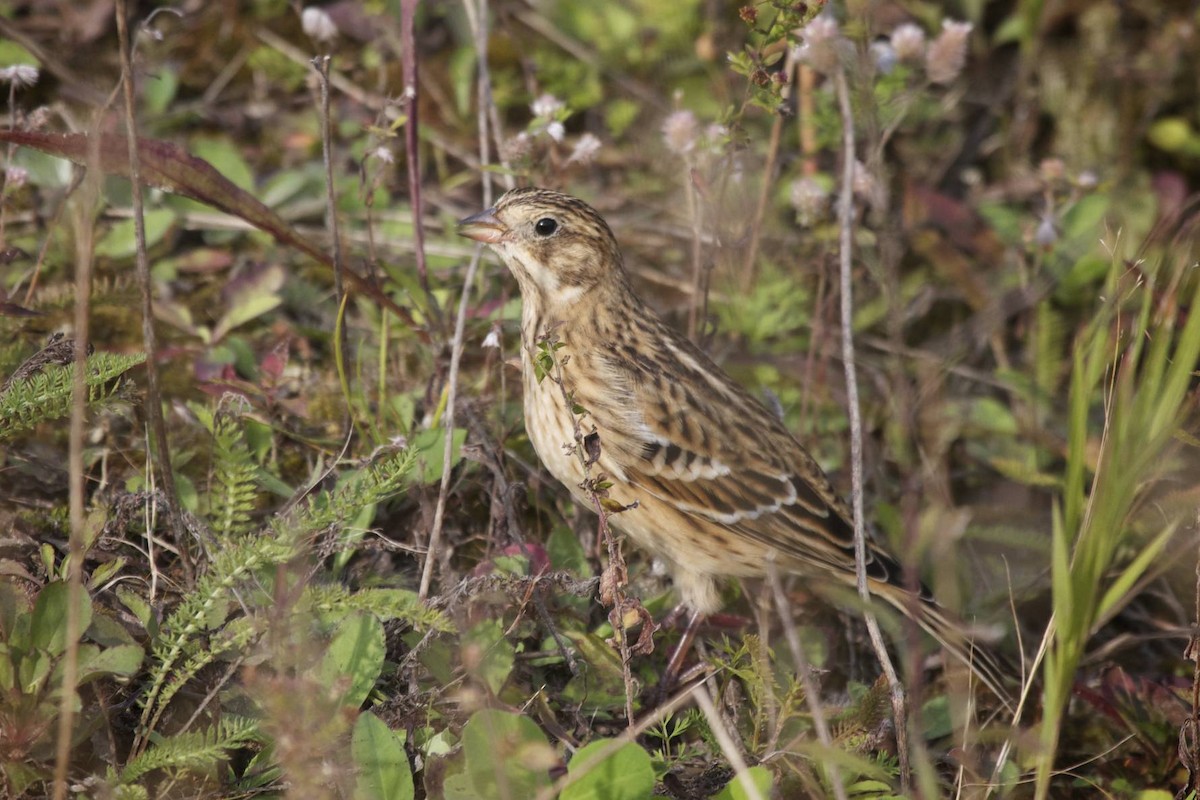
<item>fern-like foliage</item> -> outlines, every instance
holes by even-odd
[[[311,535],[328,529],[356,516],[364,506],[379,502],[401,491],[409,474],[416,464],[417,456],[413,450],[407,450],[389,457],[383,458],[366,467],[344,484],[331,492],[323,492],[306,505],[301,507],[286,518],[273,520],[272,525],[277,530],[293,530],[302,535]]]
[[[143,697],[141,722],[145,731],[152,731],[174,695],[204,667],[222,654],[243,649],[265,631],[266,621],[257,619],[254,593],[243,589],[301,554],[307,541],[317,533],[334,529],[356,516],[364,505],[378,502],[400,491],[416,462],[415,454],[407,450],[372,463],[338,489],[322,493],[257,534],[219,540],[212,552],[208,570],[164,622],[153,644],[153,659],[149,671],[150,688]],[[310,606],[322,609],[357,607],[375,612],[384,618],[404,618],[420,629],[452,630],[449,621],[442,615],[419,604],[409,593],[377,590],[353,594],[330,587],[311,590],[309,597]],[[213,428],[219,444],[232,454],[244,449],[239,426],[223,427],[217,422]],[[239,473],[229,479],[229,485],[247,486],[252,478]],[[251,616],[227,621],[233,609],[245,609]],[[238,457],[223,456],[230,464],[238,463]],[[242,497],[240,487],[234,494]]]
[[[125,784],[132,783],[153,770],[162,769],[210,769],[225,759],[230,751],[260,739],[258,721],[249,718],[225,714],[217,724],[207,730],[183,733],[159,738],[148,750],[132,759],[120,772],[119,781]]]
[[[238,419],[231,414],[219,413],[213,421],[214,444],[213,449],[213,472],[208,495],[208,519],[214,533],[222,539],[250,532],[257,488],[255,463],[246,443]]]
[[[30,429],[42,423],[68,417],[71,412],[73,365],[52,365],[26,379],[14,381],[0,396],[0,442],[12,438],[16,433]],[[111,401],[121,388],[122,382],[116,380],[127,371],[145,360],[145,354],[96,353],[88,358],[86,382],[88,389],[88,406],[93,407]]]
[[[153,648],[155,658],[151,670],[151,687],[144,697],[142,722],[151,728],[177,689],[215,657],[216,651],[205,645],[203,634],[223,625],[228,614],[229,602],[236,588],[262,568],[281,564],[296,556],[296,545],[293,537],[264,535],[260,537],[249,537],[227,542],[214,553],[208,570],[170,615],[164,624]],[[171,690],[164,693],[163,688],[180,663],[186,660],[186,664],[170,683]]]
[[[91,301],[93,308],[129,308],[138,298],[138,288],[135,276],[131,273],[118,276],[96,276],[91,288]],[[73,309],[78,291],[73,281],[64,281],[46,285],[35,292],[28,305],[41,313],[54,318]],[[0,332],[15,331],[24,321],[19,318],[0,316]]]
[[[402,589],[380,588],[364,589],[352,592],[339,585],[314,585],[307,588],[301,601],[318,613],[333,613],[337,616],[344,616],[353,611],[364,611],[373,614],[382,620],[402,619],[418,630],[434,630],[445,633],[455,632],[454,625],[445,614],[424,604],[414,592]]]

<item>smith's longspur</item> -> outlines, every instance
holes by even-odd
[[[585,412],[582,431],[599,433],[600,455],[590,474],[607,476],[610,500],[632,509],[611,516],[611,524],[667,564],[682,599],[695,611],[704,615],[719,608],[718,581],[731,577],[762,577],[772,561],[779,570],[852,586],[856,580],[852,515],[816,462],[776,416],[745,391],[695,345],[668,325],[634,293],[613,233],[601,216],[584,202],[559,192],[529,188],[508,191],[492,208],[460,221],[458,233],[493,247],[516,278],[522,297],[522,365],[526,430],[544,466],[588,507],[582,460],[572,452],[576,425],[557,382],[538,378],[539,341],[549,332],[557,342],[562,384]],[[870,591],[905,613],[966,662],[1002,697],[1001,676],[992,661],[969,648],[959,628],[923,588],[917,595],[902,584],[900,566],[877,543],[869,542],[865,559]]]

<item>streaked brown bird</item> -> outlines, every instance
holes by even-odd
[[[602,473],[610,483],[609,498],[630,509],[611,516],[610,523],[668,565],[683,600],[699,615],[719,608],[718,582],[729,577],[763,577],[772,561],[780,571],[855,586],[855,551],[851,512],[812,457],[775,416],[736,383],[702,351],[668,325],[634,293],[612,230],[594,209],[572,196],[536,188],[510,190],[491,208],[460,221],[457,232],[495,249],[517,280],[522,296],[522,365],[526,430],[543,464],[582,504],[592,507],[583,483],[587,475],[575,449],[575,423],[558,384],[538,370],[539,343],[549,334],[562,346],[556,354],[564,387],[585,413],[580,422],[584,433],[598,432],[601,452],[590,476]],[[916,595],[902,584],[900,566],[877,544],[869,541],[865,562],[870,591],[908,615],[970,666],[1003,699],[1002,672],[993,661],[967,645],[961,630],[924,589]]]

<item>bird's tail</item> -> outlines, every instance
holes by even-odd
[[[924,630],[959,660],[1010,710],[1014,709],[1013,696],[1010,688],[1014,682],[1014,672],[997,653],[986,644],[975,640],[963,624],[952,616],[931,597],[915,595],[891,584],[875,584],[872,588],[873,593],[885,599],[905,615],[911,618]]]

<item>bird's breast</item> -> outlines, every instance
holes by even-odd
[[[534,354],[527,346],[522,357],[522,369],[525,380],[524,404],[526,431],[539,458],[550,473],[568,488],[577,499],[584,500],[585,496],[579,486],[585,477],[578,455],[574,454],[575,440],[574,416],[567,409],[562,390],[553,377],[548,375],[538,382],[534,366]]]

